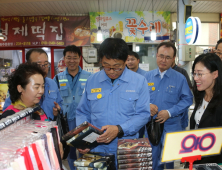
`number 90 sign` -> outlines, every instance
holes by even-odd
[[[165,162],[182,159],[184,157],[194,156],[199,155],[203,156],[210,155],[215,155],[220,153],[221,152],[222,140],[221,136],[222,132],[222,127],[218,128],[200,129],[198,129],[187,131],[183,131],[166,133],[165,137],[164,146],[162,153],[162,155],[161,162]]]
[[[202,136],[197,137],[196,135],[192,134],[187,136],[182,140],[181,144],[181,148],[180,153],[186,153],[193,152],[195,150],[199,149],[201,151],[207,151],[211,149],[214,145],[216,140],[216,136],[212,133],[207,133]],[[208,146],[203,146],[203,143],[205,139],[207,139],[210,138],[211,140],[211,141]],[[189,140],[190,139],[194,140],[193,141],[192,145],[187,147],[186,144],[187,140]]]

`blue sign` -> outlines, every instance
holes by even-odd
[[[185,39],[188,44],[192,44],[196,43],[199,37],[200,37],[201,23],[199,18],[197,17],[189,17],[186,22],[185,27]]]
[[[185,25],[185,38],[187,43],[189,44],[191,41],[193,33],[193,22],[191,18],[188,18]]]

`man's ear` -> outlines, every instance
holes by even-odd
[[[23,89],[21,86],[22,85],[17,85],[17,89],[19,93],[22,93]]]

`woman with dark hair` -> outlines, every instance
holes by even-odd
[[[9,76],[8,83],[10,98],[12,102],[12,104],[6,108],[1,117],[0,118],[1,119],[20,111],[21,110],[23,110],[28,107],[32,107],[39,103],[43,94],[44,94],[44,74],[45,74],[40,67],[36,64],[30,64],[24,63],[26,64],[20,64],[16,70]],[[46,115],[43,113],[39,113],[38,111],[38,114],[33,114],[33,119],[43,120],[47,119]]]
[[[203,54],[197,57],[194,61],[192,68],[192,73],[194,81],[193,90],[194,97],[195,101],[195,107],[190,119],[190,129],[208,128],[222,126],[222,63],[219,57],[213,53],[206,53],[208,54]],[[222,154],[214,156],[204,157],[199,161],[195,161],[194,164],[207,163],[222,163]]]

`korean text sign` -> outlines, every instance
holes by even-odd
[[[167,133],[165,137],[164,146],[163,150],[162,151],[162,155],[161,162],[166,162],[180,159],[184,157],[199,155],[203,156],[220,154],[222,142],[221,134],[222,132],[222,128],[211,128],[209,129],[200,129],[187,131],[175,132]]]
[[[8,47],[29,46],[64,46],[72,44],[78,46],[90,45],[90,28],[89,16],[72,17],[74,16],[54,16],[48,15],[50,16],[21,16],[15,17],[11,16],[7,17],[0,17],[1,21],[1,25],[2,31],[4,38],[0,43],[0,47]]]
[[[110,37],[116,37],[124,39],[127,42],[142,42],[144,41],[144,37],[148,36],[149,37],[151,35],[152,27],[154,24],[157,35],[157,37],[164,37],[162,36],[169,37],[165,39],[169,39],[170,17],[170,12],[164,11],[154,11],[154,21],[152,18],[152,11],[145,11],[125,12],[121,11],[119,12],[90,12],[90,19],[91,39],[91,43],[98,43],[96,38],[98,29],[99,24],[100,25],[104,39]]]

